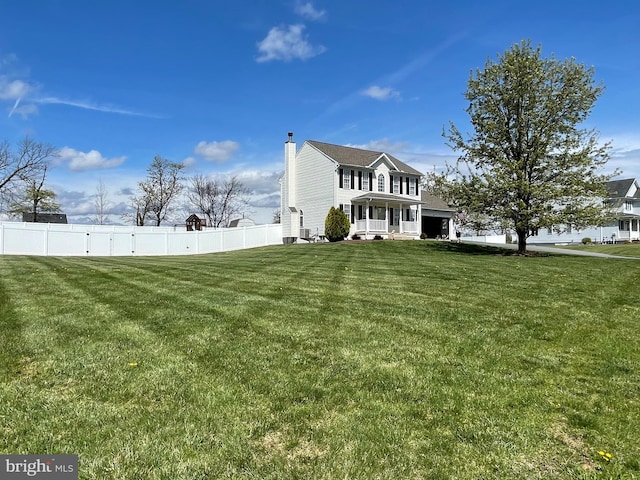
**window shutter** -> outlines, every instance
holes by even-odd
[[[393,207],[389,207],[389,225],[393,225],[394,218],[393,215]]]
[[[394,178],[391,174],[390,176],[390,193],[393,193],[393,188]]]
[[[351,204],[351,214],[350,216],[351,224],[354,224],[355,216],[355,205]]]
[[[339,188],[343,188],[343,170],[341,167],[339,170]]]
[[[369,177],[369,191],[373,191],[373,173],[371,172],[368,173]]]
[[[408,177],[406,177],[406,193],[409,194],[410,192],[410,180],[412,180]]]
[[[339,209],[342,211],[344,211],[344,206],[343,204],[339,204]]]
[[[355,171],[353,170],[351,170],[351,189],[355,189]]]
[[[358,189],[361,190],[362,190],[362,176],[363,172],[362,171],[358,171]]]
[[[371,206],[369,206],[369,216],[368,214],[369,219],[372,219],[373,217],[373,207]]]
[[[402,194],[403,194],[403,179],[404,178],[400,177],[399,186],[400,190],[399,193]]]
[[[363,218],[363,207],[362,205],[358,205],[358,219],[362,220]]]

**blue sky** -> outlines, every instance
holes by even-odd
[[[435,2],[427,0],[381,1],[214,0],[154,1],[7,0],[0,3],[0,139],[15,143],[26,135],[57,146],[62,153],[47,179],[71,220],[86,223],[95,215],[92,199],[99,181],[106,183],[116,222],[155,154],[187,165],[186,175],[237,175],[251,191],[251,204],[246,213],[260,223],[268,223],[279,204],[279,178],[283,168],[283,144],[292,130],[299,146],[307,139],[388,151],[421,171],[438,170],[453,156],[442,137],[442,127],[452,120],[462,131],[468,131],[463,94],[470,73],[523,39],[542,45],[543,53],[561,58],[572,57],[596,69],[596,80],[607,88],[585,125],[600,130],[602,141],[613,141],[609,169],[620,168],[625,178],[640,175],[640,3],[628,1],[477,1]]]

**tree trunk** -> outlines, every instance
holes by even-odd
[[[526,253],[527,235],[527,230],[521,229],[516,229],[516,233],[518,238],[518,254],[522,255]]]

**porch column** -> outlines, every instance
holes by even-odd
[[[389,211],[388,202],[385,202],[385,230],[388,234],[389,232]]]
[[[400,206],[399,225],[399,233],[403,233],[403,218],[404,214],[403,209],[403,205],[401,202],[399,208]]]
[[[365,239],[366,239],[369,233],[369,227],[370,229],[369,222],[369,201],[367,200],[365,204]]]

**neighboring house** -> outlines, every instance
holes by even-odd
[[[640,241],[640,185],[637,179],[631,177],[630,179],[616,180],[607,183],[608,198],[604,199],[604,203],[613,210],[615,219],[607,225],[577,229],[570,225],[564,225],[558,226],[562,233],[557,233],[555,228],[540,231],[529,239],[529,243],[580,243],[586,236],[594,242],[607,243],[614,243],[624,241]]]
[[[325,220],[331,206],[339,208],[348,216],[351,226],[349,236],[357,235],[370,239],[377,235],[387,238],[391,236],[418,238],[425,224],[422,220],[424,205],[420,187],[421,173],[388,153],[335,145],[316,141],[305,141],[300,150],[296,151],[296,144],[293,140],[293,134],[289,132],[289,139],[285,144],[285,171],[281,181],[281,219],[285,244],[301,239],[320,238],[324,236]],[[438,223],[442,231],[442,218],[450,218],[450,211],[433,211],[426,224]]]
[[[22,221],[25,222],[48,223],[53,223],[68,224],[66,214],[58,213],[38,213],[34,221],[34,214],[32,213],[22,212]]]
[[[243,227],[250,226],[255,226],[255,221],[249,218],[245,218],[243,217],[241,218],[235,219],[230,221],[229,224],[229,228]]]

